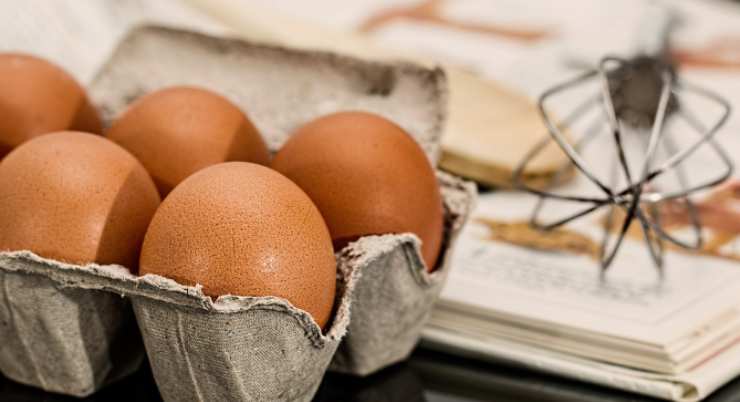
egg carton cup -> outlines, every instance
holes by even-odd
[[[214,303],[200,292],[200,288],[185,287],[165,278],[149,275],[158,288],[144,295],[134,296],[132,301],[154,376],[164,401],[311,401],[334,354],[346,330],[349,320],[349,307],[353,282],[351,270],[340,270],[337,309],[330,327],[325,335],[309,314],[294,307],[284,299],[272,297],[247,297],[229,296],[221,297]]]
[[[118,295],[84,286],[77,286],[73,276],[68,277],[66,270],[55,272],[60,263],[42,259],[29,252],[2,252],[0,256],[0,372],[12,380],[52,392],[82,397],[89,395],[105,385],[134,372],[140,365],[145,357],[140,337],[129,301]],[[80,269],[65,265],[69,269]]]
[[[28,251],[0,253],[0,270],[4,279],[10,278],[17,290],[3,292],[22,296],[13,305],[13,314],[26,313],[14,317],[3,334],[6,345],[0,358],[3,369],[10,366],[9,378],[56,392],[81,396],[88,394],[98,386],[93,380],[98,369],[87,357],[95,355],[100,364],[111,363],[104,354],[115,351],[104,347],[108,334],[118,331],[120,323],[114,316],[104,322],[100,317],[113,310],[98,307],[103,300],[131,301],[157,385],[165,401],[199,400],[222,401],[311,401],[349,323],[349,306],[356,277],[352,265],[339,268],[336,309],[331,325],[324,334],[310,315],[281,298],[261,297],[221,296],[215,300],[203,294],[200,286],[185,286],[157,275],[134,276],[124,267],[113,265],[73,265],[42,258]],[[65,298],[72,294],[75,303],[48,306],[50,300]],[[61,323],[56,336],[48,330],[37,332],[55,321]],[[79,319],[82,305],[87,305],[87,313],[94,319]],[[40,361],[46,377],[44,384],[37,381]],[[79,386],[89,383],[83,393],[69,385]],[[80,325],[68,333],[62,332],[72,324]],[[102,341],[101,350],[88,350]],[[123,345],[131,338],[119,339]],[[16,303],[25,310],[15,310]],[[16,371],[27,377],[14,375]],[[97,335],[95,339],[82,338]]]
[[[338,255],[339,264],[356,267],[358,278],[354,288],[349,329],[332,362],[329,370],[361,376],[368,375],[407,358],[419,341],[421,331],[429,317],[450,269],[451,253],[458,236],[472,209],[476,195],[476,190],[473,184],[442,172],[437,173],[444,204],[445,216],[444,240],[436,269],[429,273],[421,257],[419,238],[412,234],[393,234],[363,237],[345,247]]]

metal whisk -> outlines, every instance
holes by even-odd
[[[660,28],[659,43],[650,43],[640,56],[630,59],[609,56],[602,59],[597,66],[544,92],[539,99],[538,106],[549,134],[528,153],[515,170],[513,176],[515,186],[539,196],[530,220],[531,225],[542,230],[551,230],[604,208],[608,208],[601,245],[600,260],[603,274],[612,263],[632,223],[638,221],[650,255],[662,276],[664,261],[664,240],[688,249],[700,249],[703,243],[701,222],[691,198],[692,194],[719,184],[731,176],[734,168],[731,157],[712,139],[730,115],[731,106],[723,97],[709,90],[689,84],[680,78],[668,52],[668,35],[676,20],[675,13],[664,13],[666,19],[650,23]],[[526,185],[523,179],[524,172],[553,140],[569,160],[557,169],[543,189]],[[588,143],[603,132],[609,132],[613,138],[617,162],[612,164],[608,180],[603,180],[590,170],[581,153]],[[545,109],[552,97],[597,79],[601,89],[586,99],[558,124]],[[722,170],[715,176],[704,178],[695,183],[688,183],[686,160],[700,148],[707,146],[722,163]],[[667,203],[682,205],[687,215],[692,234],[689,240],[682,239],[668,232],[661,223],[660,210]],[[718,105],[721,110],[720,116],[708,128],[682,103],[682,97],[689,94],[696,95]],[[597,195],[560,194],[550,189],[575,170],[598,188]],[[697,136],[696,140],[681,149],[666,131],[666,122],[670,119],[682,119]],[[555,200],[583,204],[577,211],[547,222],[543,217],[546,204]],[[571,143],[564,134],[589,111],[599,107],[603,109],[598,124],[575,135]],[[635,170],[628,162],[629,150],[624,146],[627,135],[643,136],[643,158]],[[674,176],[679,189],[661,191],[655,180],[670,173]],[[658,150],[670,156],[660,163],[655,163]],[[609,130],[600,130],[605,121]],[[616,216],[625,217],[620,223]]]

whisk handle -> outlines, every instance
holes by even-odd
[[[638,41],[637,53],[644,56],[649,56],[659,58],[666,58],[668,55],[670,33],[680,21],[680,17],[678,11],[664,3],[651,2],[641,22],[638,34]]]

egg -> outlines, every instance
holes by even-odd
[[[347,111],[324,116],[312,121],[297,129],[274,157],[272,167],[292,180],[305,191],[318,207],[327,223],[336,248],[343,248],[347,243],[366,235],[410,232],[416,234],[422,241],[422,256],[429,272],[435,267],[442,240],[443,230],[443,206],[435,172],[422,149],[401,127],[378,115],[357,111]]]
[[[163,197],[183,180],[200,169],[226,161],[244,161],[267,165],[270,155],[266,145],[255,127],[240,109],[224,97],[205,89],[179,86],[163,89],[146,95],[133,103],[112,125],[105,135],[128,150],[140,160],[153,177]]]
[[[228,162],[203,169],[186,179],[169,194],[155,215],[145,237],[140,262],[141,274],[155,274],[170,278],[184,285],[202,285],[205,295],[275,296],[287,299],[295,306],[308,312],[322,328],[328,322],[334,301],[336,280],[336,264],[329,232],[317,208],[300,188],[283,176],[267,167],[247,162]]]
[[[38,135],[61,130],[77,130],[97,133],[101,132],[101,122],[97,112],[90,102],[83,88],[67,72],[47,61],[30,55],[14,53],[0,53],[0,159],[18,145]]]
[[[141,164],[124,149],[100,136],[81,132],[58,132],[37,137],[24,143],[8,154],[0,165],[0,250],[29,250],[43,257],[78,264],[95,263],[124,265],[135,271],[142,242],[149,223],[160,202],[154,183]]]

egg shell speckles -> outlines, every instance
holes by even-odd
[[[184,285],[201,284],[206,295],[275,296],[285,298],[295,306],[308,312],[322,328],[331,316],[336,284],[336,263],[329,232],[317,208],[300,188],[279,173],[260,165],[243,162],[231,162],[211,166],[192,175],[171,192],[155,215],[145,238],[140,261],[141,274],[155,274],[172,279]]]
[[[401,128],[392,122],[375,114],[354,111],[336,113],[319,118],[299,128],[274,157],[272,167],[298,184],[311,198],[324,216],[336,247],[340,248],[364,235],[413,232],[422,240],[422,252],[428,271],[434,268],[441,246],[443,231],[443,206],[435,173],[421,147]]]
[[[244,113],[226,98],[211,91],[194,87],[177,86],[155,91],[137,100],[114,122],[106,133],[107,137],[127,149],[139,159],[155,180],[161,195],[165,196],[180,182],[197,171],[208,166],[228,161],[246,161],[265,165],[269,163],[270,154],[260,134]]]
[[[84,89],[66,72],[48,61],[29,55],[14,53],[0,53],[0,159],[17,146],[26,141],[41,134],[64,130],[76,130],[94,133],[101,133],[101,121],[97,112],[88,99]]]
[[[100,136],[78,132],[59,132],[41,136],[28,141],[11,152],[0,164],[0,228],[0,250],[29,250],[44,257],[77,264],[91,263],[123,265],[135,271],[142,242],[149,223],[160,202],[154,183],[141,164],[124,149]]]

